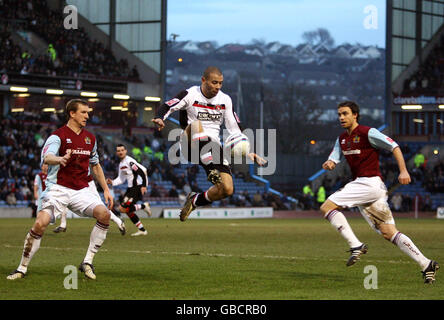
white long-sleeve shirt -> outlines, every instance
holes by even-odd
[[[128,185],[128,189],[134,186],[148,187],[148,182],[147,169],[143,165],[139,164],[136,160],[129,156],[127,156],[121,160],[119,164],[119,170],[117,178],[112,181],[112,185],[115,186],[125,183],[127,181]],[[145,184],[143,183],[145,179]]]
[[[233,110],[231,97],[220,90],[213,98],[209,99],[204,96],[201,90],[200,86],[194,86],[181,92],[174,98],[166,102],[162,107],[157,117],[165,120],[174,112],[179,110],[187,113],[181,113],[181,124],[183,128],[188,124],[199,119],[202,125],[203,131],[214,141],[220,142],[220,127],[224,122],[229,134],[237,133],[241,133],[238,119]]]

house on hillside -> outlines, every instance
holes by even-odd
[[[315,52],[310,44],[306,43],[305,44],[301,44],[296,47],[297,54],[299,61],[299,63],[303,64],[314,63],[319,57],[319,55]]]

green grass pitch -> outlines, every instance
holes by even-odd
[[[97,281],[88,280],[79,272],[78,290],[64,288],[65,277],[64,268],[68,265],[78,266],[85,255],[94,219],[69,219],[67,233],[57,234],[52,232],[53,226],[49,226],[42,240],[40,249],[34,257],[24,279],[10,281],[5,278],[19,263],[26,233],[32,225],[32,219],[0,219],[0,299],[69,299],[180,300],[322,300],[365,299],[377,300],[412,299],[428,300],[444,298],[444,221],[432,219],[417,220],[409,219],[397,219],[397,226],[400,231],[408,235],[425,255],[441,263],[442,268],[437,274],[437,281],[432,285],[424,285],[418,265],[396,247],[374,232],[363,219],[348,219],[351,225],[360,240],[369,244],[369,252],[352,267],[344,266],[348,256],[346,243],[326,220],[316,219],[201,220],[189,220],[185,222],[163,219],[143,219],[149,232],[148,236],[138,237],[129,236],[137,230],[129,220],[125,220],[129,232],[123,237],[112,222],[106,241],[94,260]],[[377,289],[365,289],[364,284],[365,278],[376,273],[364,273],[366,265],[375,265],[377,272]]]

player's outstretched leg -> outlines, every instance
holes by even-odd
[[[216,169],[209,171],[209,176],[213,170],[218,172],[217,173],[220,177],[221,182],[216,184],[209,189],[205,192],[199,193],[191,192],[187,197],[187,199],[180,213],[180,221],[185,221],[189,217],[190,213],[198,207],[210,205],[213,201],[217,201],[228,197],[232,195],[234,191],[233,181],[231,175],[224,172],[220,172]]]
[[[148,234],[147,231],[137,215],[136,215],[134,211],[133,212],[129,212],[128,215],[131,220],[134,224],[139,230],[131,235],[132,236],[137,236],[146,235]]]
[[[198,193],[194,192],[190,192],[188,195],[186,200],[181,210],[180,215],[180,221],[185,221],[193,210],[198,206],[194,203],[197,199]],[[210,203],[212,202],[207,201]]]
[[[320,208],[324,215],[324,218],[330,222],[332,226],[336,229],[347,242],[351,249],[347,251],[351,253],[347,261],[346,266],[351,266],[357,262],[362,254],[366,254],[368,250],[368,246],[358,240],[343,213],[337,210],[338,206],[331,201],[327,199]]]
[[[149,202],[145,202],[141,204],[135,204],[134,207],[134,211],[141,210],[145,211],[147,214],[149,218],[150,216],[151,218],[152,214]]]
[[[412,259],[419,264],[424,281],[424,283],[428,283],[430,284],[434,282],[436,273],[439,268],[439,264],[435,261],[427,258],[422,253],[416,246],[410,238],[396,229],[395,225],[391,224],[380,224],[379,229],[384,238],[400,248],[399,249],[408,255]]]
[[[49,225],[50,221],[50,215],[44,211],[40,211],[37,216],[36,220],[33,226],[28,233],[25,238],[24,247],[20,263],[17,269],[7,276],[7,280],[14,280],[22,278],[26,276],[28,266],[31,260],[40,247],[41,239],[47,226]]]
[[[137,208],[142,209],[144,209],[147,213],[147,209],[151,214],[151,211],[148,203],[140,204],[142,205],[133,204],[133,198],[127,199],[129,198],[125,197],[122,202],[119,209],[122,213],[126,213],[130,219],[133,223],[139,230],[131,235],[132,236],[136,236],[147,235],[148,233],[144,227],[144,226],[135,212]]]
[[[95,281],[96,277],[95,272],[93,264],[93,258],[100,248],[105,240],[109,227],[110,214],[108,209],[103,205],[97,205],[93,210],[93,215],[97,221],[91,233],[90,238],[90,243],[85,257],[79,267],[79,270],[84,273],[86,277]]]

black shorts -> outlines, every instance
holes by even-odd
[[[141,200],[142,200],[141,186],[134,186],[132,187],[127,189],[124,195],[119,198],[121,205],[124,203],[124,199],[126,198],[128,199],[126,203],[127,204],[134,204]]]
[[[210,171],[216,168],[219,172],[223,173],[222,172],[227,174],[232,175],[231,169],[229,165],[223,163],[226,162],[223,158],[223,152],[221,149],[220,155],[220,159],[214,159],[216,163],[204,164],[199,157],[199,162],[198,164],[203,167],[208,177]],[[190,142],[186,147],[182,140],[181,143],[181,149],[185,147],[189,148],[186,157],[183,152],[182,154],[190,163],[193,163],[191,157],[191,146]]]
[[[206,165],[202,163],[201,164],[201,160],[199,164],[204,168],[204,169],[208,177],[210,170],[216,169],[220,172],[226,173],[230,175],[231,177],[232,173],[230,168],[228,165],[220,164],[212,164]]]

